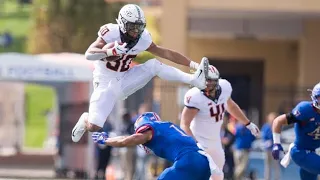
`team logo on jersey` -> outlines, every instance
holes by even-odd
[[[310,121],[314,121],[316,119],[314,117],[310,119]]]
[[[189,96],[187,97],[186,98],[187,103],[190,103],[191,96]]]
[[[299,116],[301,113],[297,110],[296,110],[292,113],[296,116]]]

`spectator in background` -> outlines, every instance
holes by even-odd
[[[151,111],[148,109],[150,109],[147,103],[143,103],[141,104],[140,105],[138,111],[138,113],[134,116],[132,116],[132,122],[136,122],[134,121],[142,114],[148,111]]]
[[[97,156],[97,166],[96,170],[95,179],[105,179],[106,169],[110,162],[111,156],[112,147],[110,146],[103,145],[99,144],[95,144],[96,148]],[[104,125],[102,131],[108,133],[112,131],[112,126],[109,121],[110,120],[107,120]]]
[[[21,9],[25,6],[23,5],[30,4],[32,3],[32,0],[18,0],[18,4],[20,5],[20,9]]]
[[[134,146],[135,147],[130,147],[122,148],[121,161],[122,166],[124,173],[124,180],[132,180],[134,175],[135,170],[136,158],[136,147]],[[133,122],[130,114],[128,113],[124,113],[126,114],[123,114],[122,118],[124,125],[124,127],[122,131],[122,135],[129,135],[134,134],[134,122]]]
[[[4,46],[6,47],[10,47],[11,46],[13,42],[13,38],[10,32],[8,31],[7,31],[3,34],[5,41],[5,42]]]
[[[7,31],[2,34],[0,34],[0,46],[5,47],[3,48],[7,48],[11,46],[13,42],[13,39],[11,33],[8,31]]]
[[[132,117],[131,117],[130,113],[124,113],[122,117],[122,122],[123,120],[124,127],[122,131],[122,134],[130,135],[134,133],[134,123],[136,122],[132,121]]]
[[[227,129],[233,134],[235,134],[237,121],[234,117],[230,115],[228,120]]]
[[[233,133],[228,129],[229,117],[228,115],[225,115],[221,130],[221,141],[224,148],[225,156],[225,162],[223,170],[224,174],[224,178],[228,180],[233,180],[234,178],[234,162],[233,151],[232,146],[235,140],[235,137]]]
[[[4,47],[6,42],[5,43],[5,39],[3,35],[4,34],[0,34],[0,47]]]
[[[267,115],[267,120],[265,124],[263,126],[261,130],[261,132],[264,148],[265,152],[264,175],[264,179],[267,180],[280,180],[280,166],[279,161],[273,159],[272,154],[273,141],[272,132],[272,126],[273,120],[277,117],[277,113],[273,112],[272,112]],[[271,178],[271,170],[274,171],[274,178]]]
[[[135,174],[134,179],[141,180],[148,180],[146,169],[149,167],[147,167],[147,163],[149,156],[149,154],[146,154],[145,150],[139,146],[137,146],[137,157],[136,166],[136,170]],[[143,104],[140,104],[137,115],[132,120],[134,123],[138,116],[139,116],[144,113],[148,111],[151,111],[149,104],[145,103],[141,103]]]
[[[249,158],[249,154],[252,144],[252,143],[255,139],[255,137],[251,134],[250,130],[240,123],[237,123],[235,131],[235,150],[234,154],[235,166],[235,178],[236,180],[240,180],[244,177],[245,171],[248,165]]]

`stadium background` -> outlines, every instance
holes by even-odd
[[[113,22],[120,7],[127,2],[139,3],[147,15],[148,28],[156,42],[166,47],[173,48],[199,62],[202,56],[208,56],[211,63],[219,69],[222,76],[231,82],[234,90],[233,97],[253,121],[261,127],[265,120],[264,116],[270,112],[287,112],[298,100],[310,98],[306,90],[319,81],[318,58],[320,54],[317,47],[320,43],[320,2],[313,0],[307,2],[299,0],[266,1],[262,0],[257,1],[245,0],[240,2],[233,0],[226,1],[216,0],[146,0],[142,1],[92,0],[70,0],[50,1],[36,0],[30,1],[0,0],[0,34],[1,40],[0,53],[0,62],[9,61],[15,58],[28,63],[21,55],[47,54],[41,58],[50,58],[62,63],[70,58],[73,53],[82,54],[95,37],[97,29],[104,23]],[[57,167],[62,166],[70,172],[79,172],[79,177],[92,174],[94,161],[92,143],[85,138],[79,145],[71,143],[70,132],[79,115],[88,108],[88,97],[90,90],[88,82],[61,82],[41,80],[18,81],[1,78],[0,113],[1,118],[0,135],[0,177],[27,177],[54,177]],[[182,96],[189,86],[167,82],[156,78],[144,88],[123,102],[119,102],[111,117],[116,129],[121,129],[121,114],[126,110],[130,112],[138,111],[138,107],[143,103],[147,105],[147,109],[157,111],[163,119],[178,122],[182,107]],[[248,168],[256,171],[259,179],[263,179],[263,158],[257,140]],[[287,169],[282,169],[283,179],[296,179],[298,174],[296,165],[292,165]],[[117,164],[121,150],[114,149],[113,163],[116,173],[120,171]],[[144,52],[134,63],[141,63],[153,56]],[[3,42],[6,32],[12,38],[7,45]],[[188,68],[175,65],[165,60],[161,61],[180,68],[187,72]],[[18,52],[20,56],[6,56],[8,52]],[[75,56],[74,60],[85,61],[82,56]],[[149,173],[156,168],[146,166]],[[6,67],[0,63],[1,71]],[[70,56],[66,54],[61,52],[68,52]]]

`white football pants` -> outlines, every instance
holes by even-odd
[[[215,164],[216,164],[221,171],[223,171],[223,169],[225,162],[225,154],[220,140],[212,141],[198,137],[197,139],[198,141],[206,152],[210,155]],[[211,180],[222,180],[224,179],[224,175],[223,174],[219,175],[216,174],[211,176]]]
[[[100,77],[99,81],[94,79],[93,83],[95,88],[91,96],[89,110],[89,122],[103,128],[104,123],[111,112],[115,104],[118,99],[124,99],[143,87],[155,76],[158,76],[162,79],[170,81],[177,81],[185,83],[190,84],[192,78],[192,74],[185,73],[180,70],[162,63],[156,59],[152,59],[140,65],[135,66],[127,71],[120,77],[113,77],[102,79]]]

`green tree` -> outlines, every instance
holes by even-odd
[[[113,3],[109,4],[102,0],[33,0],[34,8],[32,13],[33,25],[32,31],[28,38],[28,53],[44,53],[67,52],[73,52],[82,53],[87,49],[88,45],[96,39],[98,31],[101,25],[109,22],[113,22],[117,16],[118,10],[122,7],[123,3]]]
[[[109,3],[109,4],[102,0],[33,0],[34,5],[32,13],[33,27],[29,35],[27,45],[27,51],[32,54],[43,53],[71,52],[84,53],[90,43],[91,44],[97,37],[97,32],[104,23],[115,22],[115,18],[116,18],[120,9],[124,4],[122,3]],[[156,18],[150,15],[146,17],[147,21],[147,27],[152,35],[154,42],[159,43],[159,35]],[[153,58],[154,56],[147,52],[139,54],[135,61],[142,63],[149,59]]]

